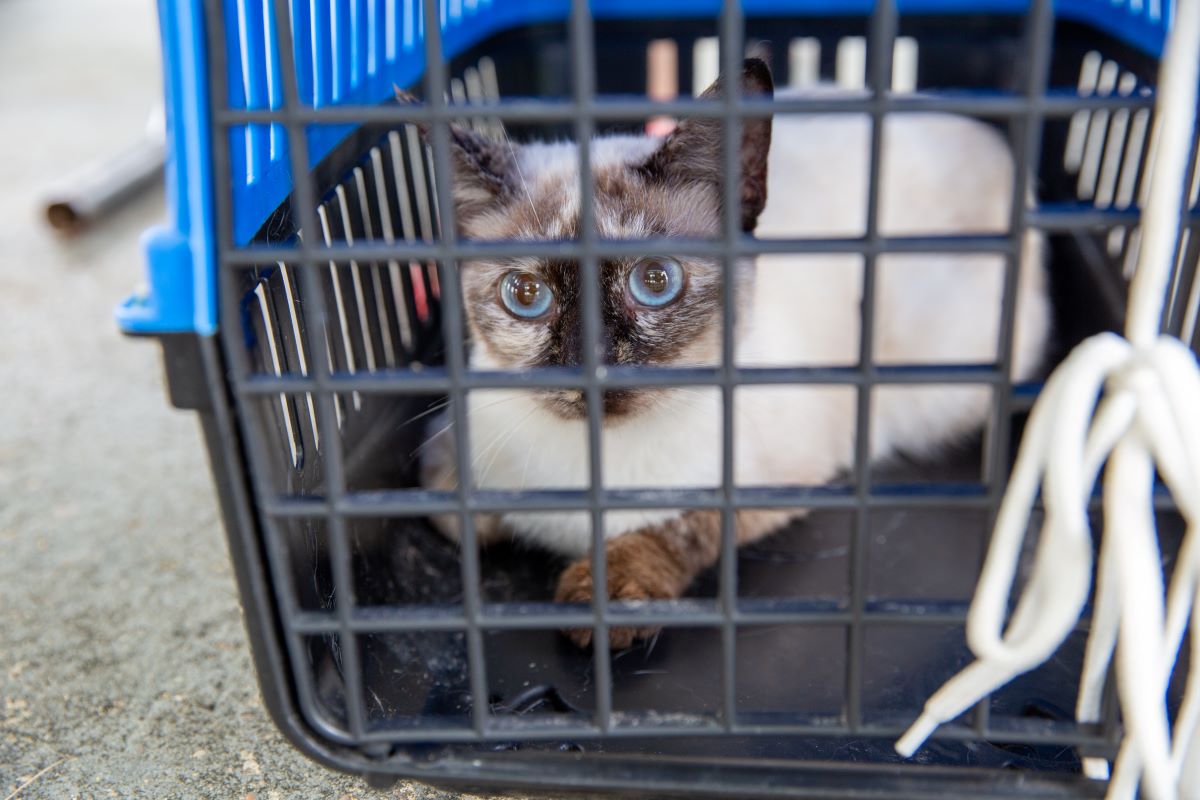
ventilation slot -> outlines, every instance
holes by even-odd
[[[267,289],[267,279],[262,277],[257,284],[254,291],[265,341],[260,341],[260,345],[265,344],[270,361],[269,370],[276,376],[284,375],[285,356],[281,347],[278,324]],[[303,460],[302,456],[303,450],[298,434],[299,426],[295,408],[294,398],[286,394],[279,394],[280,413],[289,449],[290,463],[295,470],[301,468]]]
[[[835,49],[834,75],[823,75],[821,71],[821,41],[813,37],[792,38],[788,47],[789,87],[800,89],[831,81],[841,88],[853,90],[864,90],[866,86],[867,56],[867,40],[863,37],[853,36],[840,39]],[[899,93],[915,91],[918,85],[918,68],[919,46],[914,37],[897,37],[894,43],[892,62],[892,91]]]
[[[353,259],[343,263],[331,261],[321,268],[328,324],[318,346],[323,347],[332,371],[353,374],[420,367],[420,345],[436,336],[437,306],[440,296],[436,262],[409,261],[363,262]],[[441,227],[434,195],[432,155],[414,126],[406,125],[387,133],[339,184],[326,193],[316,211],[320,239],[329,246],[369,243],[434,242]],[[304,316],[304,288],[293,265],[281,261],[255,272],[255,281],[245,296],[247,335],[255,370],[279,377],[290,374],[311,375],[310,354],[316,329]],[[296,472],[303,470],[306,444],[319,453],[321,442],[314,395],[279,395],[278,422],[287,445],[286,460]],[[500,98],[496,69],[491,59],[483,59],[451,84],[449,99],[456,104],[496,104]],[[358,414],[365,405],[361,392],[334,396],[337,427],[343,430],[350,414]],[[507,139],[503,124],[495,117],[483,117],[469,121],[476,132],[503,141]]]
[[[788,50],[789,66],[789,85],[794,88],[803,88],[817,84],[820,79],[820,63],[821,47],[818,38],[796,38],[790,42]]]
[[[866,38],[858,36],[843,38],[838,42],[835,59],[835,81],[838,86],[845,89],[863,89],[866,85],[866,59],[867,53]]]

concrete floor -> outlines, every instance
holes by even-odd
[[[121,338],[112,320],[112,307],[141,277],[138,233],[164,217],[162,192],[153,192],[94,232],[66,241],[52,234],[39,216],[38,195],[48,182],[93,159],[119,151],[138,136],[161,88],[153,0],[0,0],[0,799],[121,797],[277,799],[375,797],[361,781],[329,772],[300,756],[278,734],[260,704],[197,420],[166,405],[157,345]],[[401,786],[390,797],[450,797],[442,793]]]

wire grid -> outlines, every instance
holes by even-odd
[[[238,308],[235,271],[284,258],[300,269],[309,341],[319,341],[332,323],[318,269],[331,262],[436,261],[440,266],[445,367],[368,374],[336,372],[326,348],[311,345],[307,375],[255,375],[234,336],[224,336],[232,389],[240,408],[282,393],[312,395],[323,439],[324,491],[321,497],[282,496],[251,468],[279,610],[303,713],[330,740],[368,747],[407,742],[467,742],[715,735],[896,736],[901,728],[863,722],[861,689],[864,634],[869,626],[964,624],[964,613],[926,609],[918,613],[868,609],[864,576],[869,514],[875,508],[997,508],[1002,495],[1010,418],[1028,404],[1029,395],[1015,392],[1008,381],[1021,238],[1030,226],[1053,232],[1137,222],[1137,211],[1025,207],[1029,177],[1036,173],[1043,119],[1089,110],[1150,107],[1153,98],[1050,95],[1046,88],[1053,29],[1051,0],[1035,0],[1026,18],[1027,72],[1020,96],[889,97],[891,55],[898,25],[894,2],[879,0],[869,21],[869,96],[864,99],[764,101],[741,98],[734,79],[718,103],[630,101],[596,102],[592,21],[586,0],[572,0],[569,28],[573,101],[524,101],[488,107],[448,105],[446,68],[438,25],[426,26],[424,106],[307,108],[299,99],[287,0],[275,0],[268,16],[280,44],[283,107],[268,112],[228,109],[221,2],[208,0],[211,117],[223,134],[250,124],[281,124],[288,138],[294,184],[292,208],[300,231],[317,231],[318,194],[308,167],[305,127],[315,123],[429,123],[442,233],[432,242],[322,244],[310,235],[288,249],[233,246],[230,196],[220,191],[217,212],[223,307]],[[734,364],[735,270],[723,271],[723,363],[717,368],[610,367],[600,363],[597,347],[584,347],[582,368],[544,369],[522,374],[469,371],[465,363],[459,259],[517,255],[575,259],[582,274],[584,336],[600,342],[599,259],[657,250],[720,257],[726,265],[760,253],[857,253],[864,257],[862,330],[858,367],[739,368]],[[579,238],[574,242],[458,242],[450,186],[449,122],[460,119],[572,122],[577,141],[589,141],[598,121],[662,116],[719,116],[725,120],[723,234],[719,241],[644,240],[621,242],[598,240],[594,227],[588,147],[579,148],[581,199]],[[644,608],[612,608],[602,592],[587,611],[547,603],[514,608],[484,606],[474,513],[577,510],[592,515],[594,584],[606,586],[602,516],[605,511],[640,508],[719,509],[722,526],[718,600],[647,603]],[[956,112],[1017,122],[1016,173],[1008,235],[886,238],[879,233],[877,205],[884,115],[911,110]],[[757,241],[741,234],[738,153],[742,118],[784,112],[865,111],[872,119],[867,229],[864,238],[832,240]],[[994,252],[1007,258],[997,363],[960,366],[876,366],[872,361],[876,257],[883,252]],[[850,487],[741,488],[733,482],[733,391],[742,384],[842,384],[857,388],[856,480]],[[722,481],[716,489],[614,490],[601,486],[601,392],[608,387],[718,386],[723,396]],[[472,389],[514,387],[573,387],[586,391],[590,481],[586,490],[491,491],[472,488],[465,395]],[[868,456],[871,388],[879,384],[982,383],[995,387],[984,485],[873,485]],[[851,550],[850,602],[847,609],[744,608],[738,604],[734,511],[753,507],[853,509],[857,515]],[[458,489],[451,493],[396,489],[366,493],[347,490],[336,397],[355,393],[449,394],[457,444]],[[843,626],[847,630],[843,717],[835,723],[804,721],[757,725],[738,720],[735,691],[736,631],[742,626],[792,624]],[[639,719],[613,713],[608,627],[628,625],[710,626],[721,630],[722,692],[717,717],[685,723]],[[462,530],[462,613],[417,607],[359,610],[354,595],[347,521],[362,517],[430,515],[456,513]],[[406,729],[371,730],[366,723],[358,636],[364,633],[458,631],[466,636],[472,709],[469,729],[424,717]],[[593,627],[596,705],[589,724],[494,717],[489,708],[483,644],[485,630]],[[289,518],[318,518],[326,521],[336,595],[333,615],[302,611],[289,591],[288,554],[277,524]],[[992,725],[985,702],[976,708],[971,725],[950,724],[934,735],[942,739],[1074,745],[1110,753],[1118,728],[1112,701],[1101,726]],[[346,726],[329,721],[318,706],[304,646],[305,636],[332,635],[340,642],[346,701]],[[731,77],[741,72],[744,17],[737,0],[723,0],[719,23],[723,72]],[[214,174],[227,176],[230,164],[228,136],[214,136]],[[261,432],[246,431],[251,465],[270,463]],[[425,19],[438,19],[438,0],[424,0]]]

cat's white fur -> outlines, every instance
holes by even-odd
[[[948,115],[922,114],[890,116],[885,125],[879,228],[884,236],[1004,234],[1009,223],[1014,166],[1007,145],[995,131],[975,121]],[[986,363],[996,359],[1004,266],[1002,255],[889,254],[877,259],[875,364]],[[861,255],[759,256],[752,300],[737,348],[741,366],[853,366],[859,355]],[[768,201],[755,234],[760,238],[833,238],[865,235],[870,121],[863,115],[776,115],[769,161]],[[825,484],[853,463],[856,404],[853,386],[743,386],[735,392],[735,478],[738,485]],[[589,480],[585,422],[558,418],[528,391],[477,391],[469,395],[469,423],[475,485],[483,488],[584,488]],[[656,406],[602,430],[603,483],[607,488],[712,487],[720,484],[721,412],[718,389],[670,391]],[[985,386],[892,386],[877,387],[872,399],[871,452],[875,460],[901,451],[925,454],[978,428],[988,416],[991,390]],[[1037,368],[1050,325],[1040,238],[1031,233],[1023,244],[1012,377],[1026,379]],[[495,528],[573,557],[587,553],[592,539],[587,513],[506,513]],[[575,168],[574,145],[534,145],[522,149],[524,178]],[[592,163],[641,160],[655,144],[645,137],[612,137],[593,143]],[[605,536],[611,537],[679,515],[677,510],[605,512]],[[445,468],[454,455],[448,434],[426,452],[426,474]],[[484,347],[474,345],[470,364],[480,369],[497,368]]]

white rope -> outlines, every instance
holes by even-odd
[[[1200,0],[1179,0],[1160,69],[1147,200],[1142,218],[1142,249],[1130,291],[1125,337],[1101,333],[1078,346],[1048,380],[1030,416],[967,620],[967,640],[977,660],[937,690],[895,749],[910,757],[939,725],[953,719],[1003,685],[1049,658],[1074,628],[1086,604],[1091,584],[1093,543],[1086,509],[1101,468],[1105,469],[1102,503],[1105,524],[1098,566],[1096,596],[1076,711],[1079,722],[1099,721],[1102,691],[1114,653],[1119,667],[1117,687],[1126,731],[1107,792],[1111,800],[1134,798],[1139,786],[1154,800],[1200,799],[1200,621],[1192,609],[1200,605],[1200,368],[1191,352],[1177,339],[1159,334],[1163,303],[1174,262],[1200,75]],[[1156,468],[1186,521],[1186,530],[1168,590],[1164,585],[1152,497]],[[1040,484],[1045,511],[1033,568],[1010,617],[1007,613],[1018,561]],[[1183,702],[1172,731],[1166,708],[1167,688],[1187,625],[1191,625],[1191,658]]]

